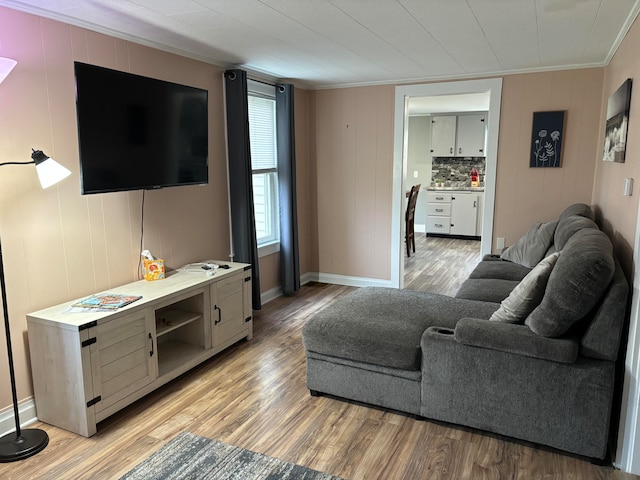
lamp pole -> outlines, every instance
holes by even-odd
[[[15,432],[7,434],[0,438],[0,463],[4,463],[26,459],[42,451],[47,445],[49,441],[47,433],[40,429],[21,429],[19,415],[17,392],[15,377],[11,337],[2,249],[0,240],[0,285],[4,318],[5,334],[14,414]],[[32,162],[10,162],[0,163],[0,166],[13,165],[35,164],[41,186],[45,188],[54,184],[72,173],[39,150],[32,150]]]
[[[45,431],[38,429],[21,429],[19,415],[18,403],[14,369],[12,347],[9,318],[7,302],[6,287],[2,253],[1,240],[0,241],[0,285],[2,297],[2,305],[4,316],[5,334],[8,357],[15,425],[16,429],[14,433],[7,434],[0,438],[0,462],[4,463],[28,458],[40,452],[47,446],[49,439]]]

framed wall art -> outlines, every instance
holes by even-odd
[[[632,79],[629,78],[608,98],[605,131],[605,136],[603,154],[603,161],[625,163],[626,143],[630,106]]]
[[[565,111],[550,111],[546,112],[534,112],[533,119],[530,162],[530,167],[560,167],[565,117]]]

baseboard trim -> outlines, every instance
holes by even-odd
[[[303,285],[307,284],[311,282],[317,281],[317,275],[319,274],[312,272],[308,272],[304,274],[300,277],[301,285]]]
[[[280,286],[278,286],[261,293],[261,304],[265,304],[283,295],[283,294],[282,290]]]
[[[394,287],[390,280],[374,279],[373,278],[349,276],[334,274],[312,272],[305,275],[309,275],[311,279],[310,281],[316,281],[322,283],[336,284],[341,285],[359,287],[373,286],[380,287]]]
[[[300,284],[303,285],[313,282],[325,283],[342,285],[360,287],[371,286],[392,287],[390,280],[382,280],[363,277],[356,277],[331,274],[326,274],[315,272],[308,272],[300,276]],[[263,305],[283,295],[282,289],[279,285],[261,293],[261,304]]]
[[[18,408],[21,426],[21,428],[25,427],[37,421],[35,403],[33,397],[30,398],[19,403]],[[0,437],[12,432],[16,431],[13,406],[11,406],[0,412]]]

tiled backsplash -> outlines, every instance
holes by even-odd
[[[435,186],[437,182],[441,186],[454,186],[465,187],[471,185],[470,171],[475,167],[479,173],[480,187],[484,187],[485,163],[485,157],[432,157],[432,171],[431,186]]]

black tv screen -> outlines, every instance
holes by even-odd
[[[88,194],[208,183],[208,94],[206,90],[159,80],[82,63],[75,61],[76,98],[82,194]]]

